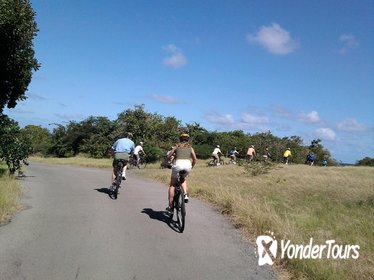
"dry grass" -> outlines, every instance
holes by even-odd
[[[31,160],[43,163],[52,164],[74,165],[78,165],[88,167],[90,167],[107,168],[112,166],[112,160],[110,159],[94,159],[83,156],[75,156],[77,157],[67,158],[53,158],[35,157],[31,157]]]
[[[20,201],[21,193],[21,188],[14,178],[10,177],[6,171],[6,167],[0,163],[0,225],[7,223],[15,213],[21,209]]]
[[[310,279],[373,279],[374,271],[374,169],[362,167],[330,167],[326,168],[297,165],[275,165],[270,170],[258,171],[262,167],[244,168],[231,165],[209,168],[202,166],[195,168],[189,178],[189,191],[192,196],[198,197],[215,205],[221,212],[229,215],[235,225],[243,230],[248,238],[252,243],[257,236],[263,234],[270,230],[276,234],[277,239],[286,239],[295,244],[307,244],[312,236],[316,244],[324,244],[326,240],[335,239],[337,244],[360,244],[360,256],[358,260],[294,260],[278,262],[278,266],[285,268],[296,278],[306,277]],[[161,170],[149,170],[141,172],[160,181],[167,182],[169,175],[169,171]]]

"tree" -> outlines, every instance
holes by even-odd
[[[85,127],[89,127],[90,131],[87,137],[83,140],[83,144],[80,148],[81,152],[88,153],[91,157],[98,158],[108,157],[110,153],[109,153],[111,145],[113,144],[114,138],[112,134],[114,123],[109,120],[108,118],[104,117],[90,117],[82,123],[86,123]]]
[[[37,60],[34,56],[33,43],[32,41],[38,31],[35,19],[35,14],[32,8],[29,0],[1,0],[0,5],[0,95],[0,113],[3,111],[4,107],[13,108],[16,106],[18,100],[22,100],[26,99],[25,93],[31,80],[33,71],[38,70],[40,66]]]
[[[374,158],[366,157],[364,157],[364,158],[356,162],[356,165],[359,166],[374,166]]]
[[[27,138],[30,140],[34,154],[38,154],[47,155],[48,149],[51,147],[52,141],[51,135],[47,129],[40,126],[30,125],[28,125],[21,129],[21,133],[23,136],[23,138]]]
[[[10,174],[14,174],[21,166],[21,162],[27,158],[32,151],[31,143],[28,139],[23,137],[17,122],[9,118],[5,115],[0,115],[0,159],[4,160],[8,167]]]

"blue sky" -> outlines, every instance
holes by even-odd
[[[166,116],[175,116],[184,123],[197,122],[208,130],[226,131],[240,129],[251,134],[269,130],[278,137],[300,135],[308,145],[312,139],[319,138],[337,160],[353,163],[365,156],[374,157],[374,0],[282,1],[161,0],[107,1],[33,0],[32,4],[35,11],[39,32],[34,41],[36,56],[41,64],[40,70],[35,73],[27,93],[28,99],[19,103],[16,108],[4,112],[23,125],[32,124],[50,128],[49,123],[65,124],[70,121],[80,121],[90,116],[105,116],[113,120],[121,112],[138,104],[145,104],[146,111]]]

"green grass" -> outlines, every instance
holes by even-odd
[[[9,176],[8,174],[6,165],[5,165],[0,162],[0,225],[7,223],[15,213],[21,209],[20,201],[21,193],[21,188],[14,178]]]
[[[234,225],[242,230],[244,235],[249,241],[254,243],[256,237],[270,231],[274,232],[277,239],[288,239],[294,244],[307,244],[312,236],[315,244],[324,244],[326,240],[335,239],[337,244],[360,244],[360,257],[356,260],[331,260],[326,259],[318,260],[280,260],[276,262],[281,278],[332,279],[374,279],[374,168],[368,167],[313,167],[301,165],[243,166],[228,165],[215,167],[206,167],[206,162],[202,160],[193,170],[188,179],[189,192],[192,197],[197,197],[211,204],[217,209],[229,217]],[[159,169],[159,164],[153,164],[142,170],[135,169],[131,171],[139,175],[148,177],[167,184],[170,177],[170,169]],[[86,166],[111,167],[111,160],[96,160],[81,158],[52,160],[56,163],[77,164]],[[46,161],[51,162],[51,158]]]

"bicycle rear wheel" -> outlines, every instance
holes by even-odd
[[[184,193],[182,189],[181,191],[177,198],[175,202],[175,206],[177,217],[177,221],[179,229],[179,231],[182,233],[184,231],[186,219],[185,216],[186,216],[186,212],[184,198]]]
[[[146,167],[147,163],[144,159],[142,159],[139,161],[138,168],[141,169],[142,169]]]

